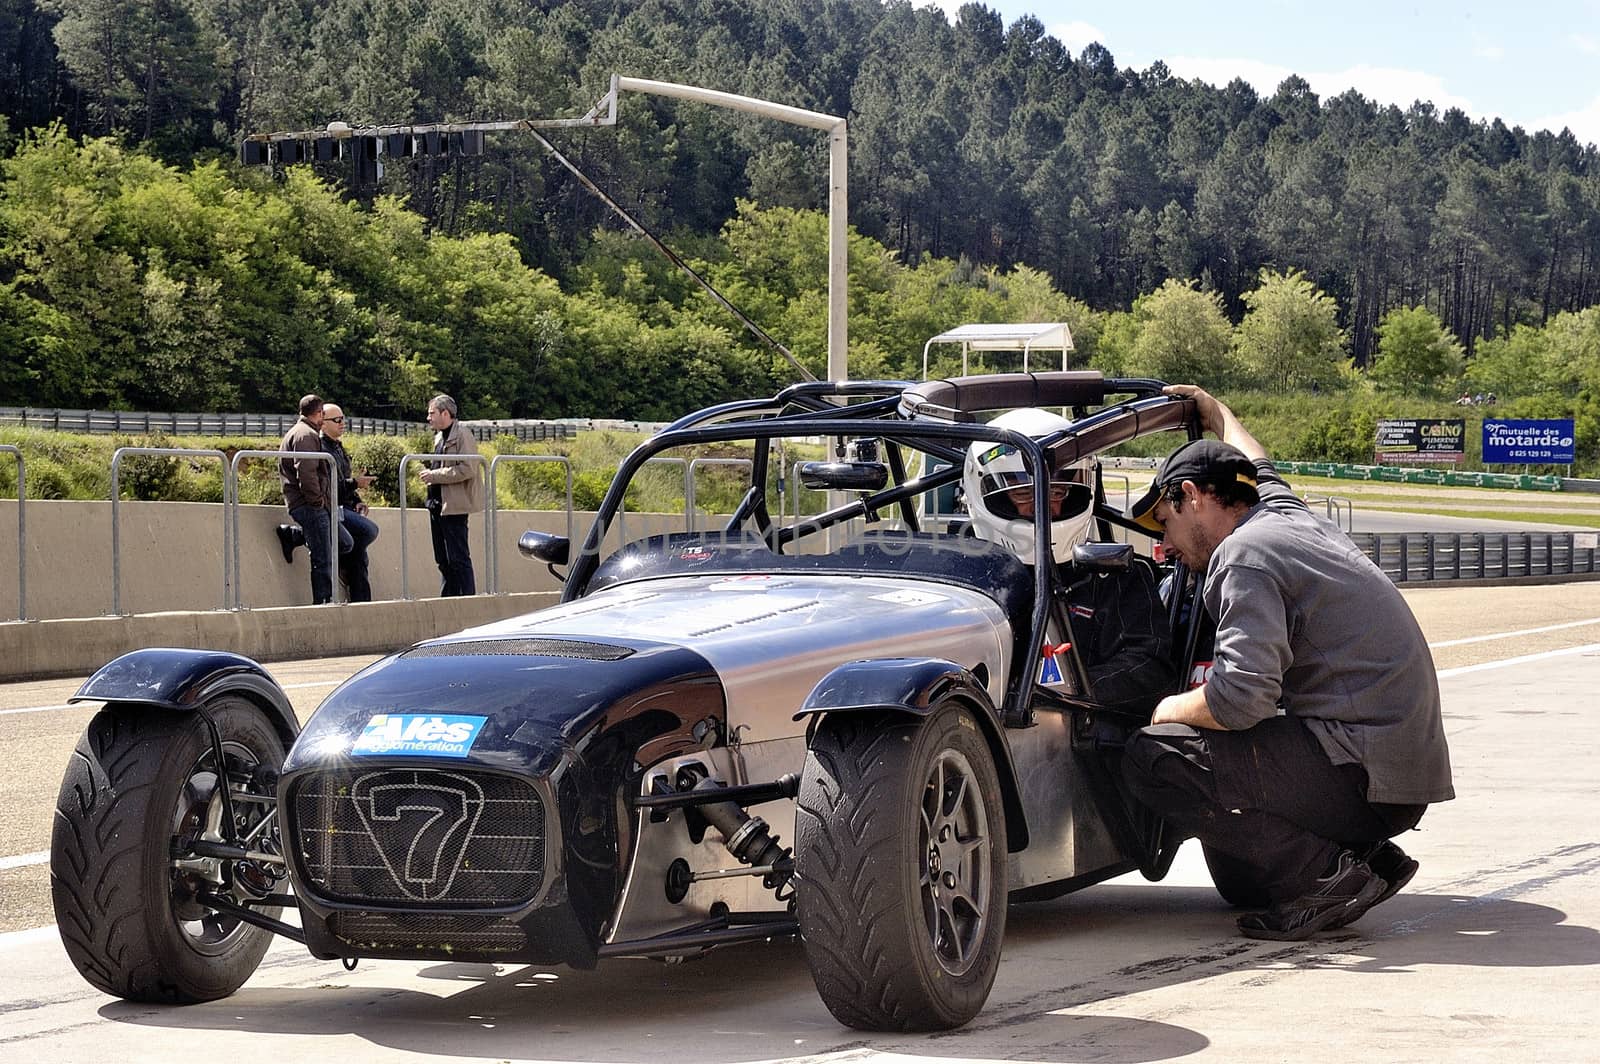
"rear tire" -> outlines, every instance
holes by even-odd
[[[182,1004],[214,1000],[231,994],[254,972],[273,935],[202,906],[194,897],[197,889],[229,893],[221,884],[221,861],[191,860],[177,868],[170,849],[175,835],[214,833],[222,811],[210,735],[200,714],[124,704],[103,710],[91,720],[70,761],[59,795],[52,836],[50,893],[65,951],[87,981],[107,993],[133,1001]],[[235,791],[249,790],[252,769],[281,769],[285,752],[277,733],[260,709],[243,697],[221,695],[202,707],[216,723],[223,745],[226,774]],[[274,802],[233,802],[236,824],[252,849],[280,852]],[[230,898],[269,893],[277,879],[261,866],[234,862]],[[276,917],[279,909],[257,907],[257,912]]]
[[[969,707],[951,699],[920,720],[900,714],[855,713],[826,717],[817,729],[807,759],[797,805],[796,894],[805,955],[821,998],[840,1023],[864,1030],[920,1031],[950,1029],[966,1023],[982,1009],[998,969],[1006,912],[1007,844],[1001,792],[990,751]]]

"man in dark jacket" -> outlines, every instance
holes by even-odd
[[[1221,438],[1193,440],[1167,456],[1148,495],[1132,508],[1132,517],[1163,535],[1167,557],[1206,572],[1204,605],[1217,624],[1211,672],[1203,685],[1161,701],[1148,728],[1128,743],[1122,769],[1131,792],[1166,820],[1251,872],[1252,886],[1272,907],[1240,918],[1239,929],[1249,937],[1296,941],[1349,923],[1402,888],[1419,866],[1389,839],[1417,824],[1428,804],[1454,797],[1436,674],[1424,636],[1396,587],[1334,526],[1312,515],[1230,410],[1200,388],[1181,384],[1167,391],[1194,399],[1202,427]]]
[[[299,402],[299,418],[282,439],[279,450],[315,454],[317,459],[290,457],[280,458],[279,469],[285,502],[292,519],[303,531],[311,558],[312,604],[322,604],[332,601],[330,542],[333,495],[332,464],[325,456],[320,435],[325,405],[319,396],[310,393]],[[285,557],[290,555],[290,546],[285,542]]]
[[[370,486],[374,478],[369,475],[355,473],[349,456],[341,441],[346,422],[344,412],[338,404],[326,403],[324,407],[321,429],[323,449],[334,458],[339,505],[340,573],[347,587],[349,602],[369,602],[372,598],[368,569],[368,548],[378,535],[378,526],[367,517],[368,507],[358,494],[360,489]]]

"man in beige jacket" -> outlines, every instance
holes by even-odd
[[[479,461],[434,461],[420,471],[420,478],[426,486],[434,555],[442,577],[441,597],[475,595],[475,581],[468,541],[468,517],[482,507]],[[429,401],[426,421],[435,431],[433,454],[445,456],[475,455],[479,452],[471,432],[457,421],[458,404],[449,395],[439,394]]]

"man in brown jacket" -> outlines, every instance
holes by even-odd
[[[475,595],[475,582],[468,542],[468,517],[483,506],[478,461],[441,461],[436,459],[421,471],[420,478],[427,487],[427,500],[435,559],[442,576],[441,597]],[[449,395],[439,394],[429,401],[427,412],[428,425],[435,430],[433,454],[445,456],[477,455],[478,449],[472,433],[457,421],[457,404]]]
[[[299,404],[299,419],[283,437],[279,450],[315,454],[317,458],[280,458],[279,469],[284,498],[292,520],[303,529],[311,560],[311,584],[313,605],[332,601],[332,587],[330,545],[332,481],[332,463],[326,458],[319,433],[323,422],[323,400],[314,393],[302,398]],[[285,543],[285,557],[290,556],[290,547]],[[280,540],[284,530],[279,526]]]

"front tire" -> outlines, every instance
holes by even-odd
[[[271,866],[198,859],[175,862],[171,845],[178,834],[219,839],[222,781],[247,798],[232,802],[239,837],[255,850],[278,852],[275,796],[265,793],[256,769],[281,769],[285,749],[262,710],[240,696],[221,696],[202,707],[215,722],[223,745],[224,772],[218,774],[209,733],[200,714],[132,704],[105,709],[91,720],[72,757],[59,794],[52,835],[51,894],[59,930],[69,957],[87,981],[109,994],[139,1002],[186,1004],[218,999],[233,993],[255,971],[273,934],[206,908],[195,895],[212,890],[238,901],[271,893],[281,872]],[[259,906],[257,911],[276,917],[279,909]]]
[[[970,707],[950,699],[919,720],[900,714],[857,713],[829,716],[819,725],[806,760],[797,807],[796,892],[804,951],[820,995],[831,1013],[845,1026],[869,1030],[921,1031],[957,1028],[981,1011],[998,969],[1006,912],[1007,845],[1001,790],[991,754]]]

